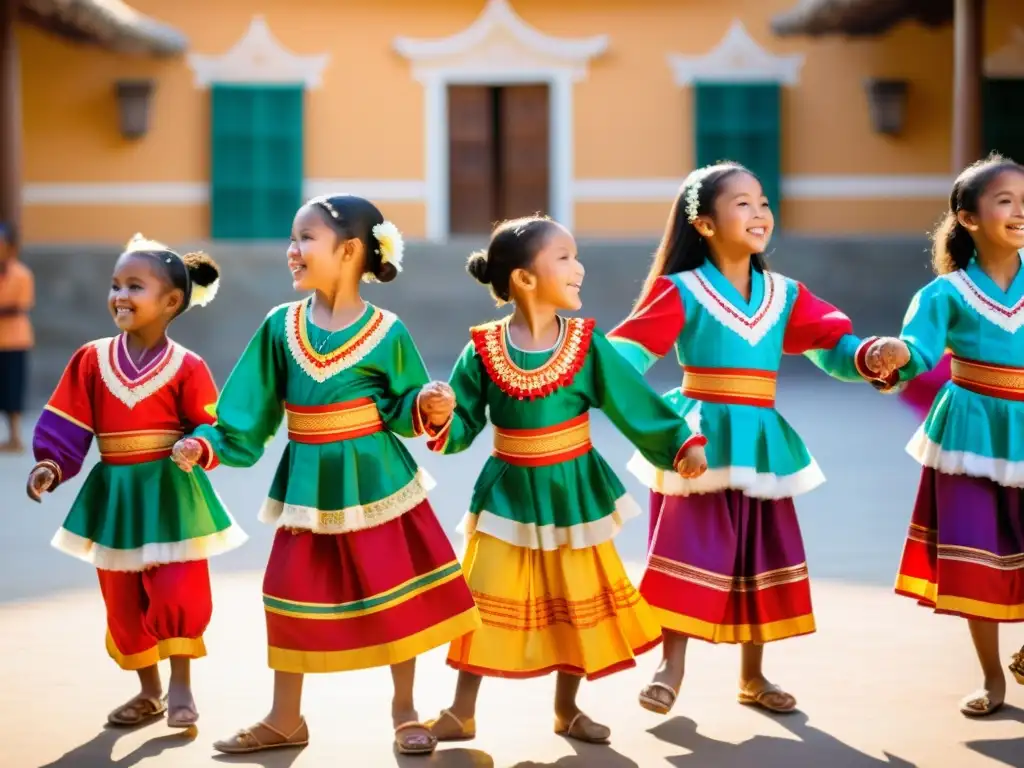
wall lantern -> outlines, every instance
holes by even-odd
[[[865,83],[871,119],[874,130],[879,133],[892,136],[898,135],[904,129],[909,86],[907,80],[899,79],[868,78]]]
[[[127,139],[139,139],[147,134],[149,125],[149,109],[150,101],[154,88],[154,82],[150,79],[137,79],[133,80],[118,80],[115,85],[119,111],[121,135]]]

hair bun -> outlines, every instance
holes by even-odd
[[[392,281],[397,277],[399,269],[393,263],[382,261],[378,267],[374,276],[379,283],[387,283]]]
[[[205,306],[213,300],[219,288],[220,268],[211,256],[201,251],[185,253],[181,258],[188,272],[192,287],[189,308],[196,306]]]
[[[472,253],[467,260],[466,269],[471,276],[480,283],[486,285],[490,283],[489,264],[488,253],[484,250],[479,250]]]

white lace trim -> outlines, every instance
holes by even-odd
[[[376,348],[386,336],[397,319],[395,313],[375,307],[373,311],[381,313],[382,319],[377,328],[353,346],[350,352],[331,363],[322,367],[313,365],[303,352],[303,347],[299,332],[300,324],[306,322],[304,309],[308,302],[304,300],[292,304],[287,311],[285,319],[286,326],[285,331],[289,351],[299,368],[318,383],[322,383],[360,362]],[[364,324],[353,339],[358,339],[366,324]],[[335,350],[322,357],[330,358]]]
[[[809,492],[823,483],[826,478],[813,458],[806,467],[792,474],[779,476],[773,473],[760,473],[753,467],[732,466],[710,469],[698,478],[686,479],[674,472],[667,472],[654,467],[640,453],[635,453],[627,465],[628,470],[647,487],[664,495],[683,496],[716,492],[731,489],[741,490],[751,498],[777,499],[793,497]]]
[[[763,272],[764,288],[762,300],[760,305],[752,318],[748,318],[744,312],[719,293],[707,277],[699,269],[679,273],[680,279],[694,297],[713,318],[748,342],[752,346],[758,344],[764,337],[779,321],[787,304],[788,290],[788,282],[784,277],[768,271]]]
[[[179,372],[187,353],[185,348],[169,340],[168,360],[157,373],[147,380],[136,386],[127,385],[118,378],[111,361],[111,354],[117,352],[111,348],[115,341],[112,337],[92,342],[96,351],[101,378],[108,391],[130,409],[134,407],[166,386]]]
[[[485,510],[478,513],[466,513],[456,530],[468,540],[473,533],[478,532],[497,538],[516,547],[534,550],[553,551],[563,547],[574,549],[586,549],[613,539],[627,521],[641,514],[641,509],[630,495],[626,494],[618,499],[612,513],[598,520],[564,527],[517,522]]]
[[[383,499],[338,510],[322,510],[312,507],[287,503],[267,497],[262,506],[258,518],[261,522],[281,528],[300,529],[322,534],[340,534],[371,528],[390,522],[416,507],[427,499],[427,494],[436,484],[432,477],[421,467],[410,482],[401,489]]]
[[[906,446],[907,452],[922,465],[946,474],[986,478],[1006,487],[1024,487],[1024,462],[985,456],[969,452],[945,450],[928,436],[922,424]]]
[[[248,536],[233,520],[230,527],[217,533],[178,542],[149,543],[135,549],[110,549],[62,528],[53,537],[51,545],[61,551],[86,562],[101,570],[120,571],[142,571],[149,567],[163,564],[204,560],[237,548],[248,540]]]
[[[964,271],[960,270],[943,276],[958,292],[967,304],[980,315],[998,327],[1011,334],[1016,333],[1024,324],[1024,297],[1012,307],[1005,307],[999,302],[986,294]]]

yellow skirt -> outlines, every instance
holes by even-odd
[[[447,663],[456,669],[481,675],[515,678],[536,677],[559,671],[594,679],[635,665],[635,656],[658,645],[662,638],[661,629],[652,612],[629,579],[611,541],[590,548],[547,551],[520,548],[486,534],[474,533],[468,543],[463,569],[482,619],[481,628],[452,642]]]

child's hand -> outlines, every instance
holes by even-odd
[[[893,373],[907,364],[910,360],[910,352],[906,344],[901,339],[890,337],[884,337],[874,341],[866,353],[865,362],[870,371],[880,379],[888,379]]]
[[[703,445],[695,444],[685,450],[682,457],[676,466],[676,471],[684,478],[690,479],[698,477],[706,471],[707,467],[707,459]]]
[[[41,503],[42,494],[49,491],[52,487],[57,478],[55,473],[52,468],[44,464],[38,464],[31,471],[27,482],[26,491],[30,499]]]
[[[420,400],[420,408],[426,421],[432,426],[439,427],[446,423],[454,410],[456,401],[455,394],[451,387],[445,382],[432,382],[421,389]]]
[[[202,456],[202,446],[197,439],[190,438],[184,438],[176,442],[173,448],[171,457],[178,468],[189,474]]]

